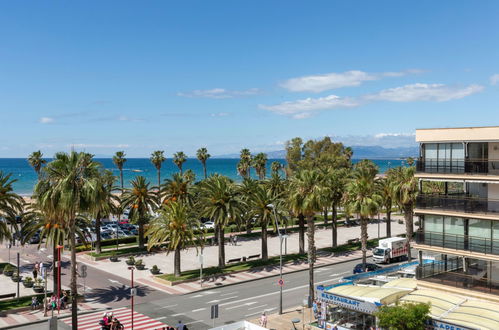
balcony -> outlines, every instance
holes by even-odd
[[[444,159],[427,159],[421,158],[416,161],[416,172],[421,173],[432,173],[455,174],[465,173],[468,174],[499,174],[499,160],[475,159],[458,159],[454,160]]]
[[[484,277],[485,273],[477,271],[470,271],[471,274],[465,274],[463,271],[462,258],[448,258],[448,261],[438,261],[418,266],[416,270],[416,275],[417,279],[464,289],[499,295],[499,282],[494,281]]]
[[[439,210],[459,212],[474,214],[489,214],[499,215],[499,200],[485,199],[470,197],[467,195],[462,194],[458,195],[446,195],[426,194],[422,194],[417,197],[416,204],[416,208],[420,209],[435,210]]]
[[[417,245],[418,244],[448,249],[480,253],[492,255],[499,255],[499,239],[485,238],[466,235],[460,235],[437,232],[424,232],[420,230],[417,231],[415,236]]]

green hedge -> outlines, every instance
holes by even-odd
[[[28,296],[24,296],[19,298],[14,298],[0,301],[0,311],[4,311],[14,309],[16,308],[27,307],[31,306],[32,296],[36,296],[41,306],[43,306],[42,301],[43,303],[44,293],[40,294],[37,294]],[[48,292],[49,297],[51,293],[52,292]]]
[[[101,247],[111,246],[115,246],[117,241],[119,243],[117,244],[122,244],[137,243],[138,241],[138,236],[129,236],[131,237],[126,237],[115,239],[101,240]],[[91,250],[91,244],[81,244],[76,247],[76,251],[78,252],[87,251]],[[146,241],[148,240],[145,237]]]

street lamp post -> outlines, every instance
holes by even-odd
[[[280,243],[280,274],[279,285],[280,289],[279,300],[279,315],[283,314],[282,313],[282,294],[283,290],[282,271],[283,260],[282,257],[282,246],[284,237],[283,236],[279,228],[279,227],[277,219],[277,215],[275,206],[272,204],[267,205],[267,206],[272,208],[273,210],[275,223],[277,232],[278,232]]]
[[[135,294],[134,283],[134,273],[133,273],[135,268],[132,266],[128,267],[128,268],[131,272],[131,291],[130,289],[131,297],[131,327],[133,330],[134,322],[134,298]]]

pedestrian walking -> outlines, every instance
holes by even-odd
[[[236,246],[237,246],[237,235],[234,235],[233,240],[233,245]]]
[[[184,330],[184,325],[181,320],[179,320],[177,325],[176,326],[176,330]]]
[[[260,326],[265,327],[267,326],[267,317],[265,312],[263,312],[260,318]]]
[[[38,275],[38,271],[36,265],[32,272],[34,280],[36,280]]]
[[[232,245],[233,245],[233,236],[231,233],[229,236],[229,244]]]

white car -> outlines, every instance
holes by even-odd
[[[214,229],[215,227],[215,223],[211,221],[207,221],[207,222],[201,224],[201,228],[206,229]]]

